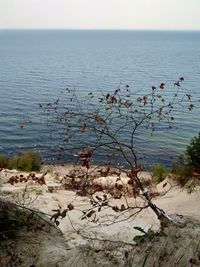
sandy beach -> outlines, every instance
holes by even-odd
[[[150,228],[154,230],[159,230],[160,224],[154,213],[149,208],[143,210],[135,216],[132,216],[132,209],[125,212],[117,213],[111,209],[107,208],[98,213],[98,223],[91,222],[91,220],[82,220],[83,212],[91,207],[90,200],[88,197],[78,196],[74,190],[64,190],[62,184],[63,176],[72,169],[72,165],[61,166],[60,164],[54,166],[44,166],[39,176],[46,172],[45,178],[46,184],[41,186],[30,182],[26,183],[19,183],[12,185],[7,182],[11,176],[19,174],[26,175],[26,173],[20,173],[15,170],[5,170],[1,171],[1,177],[2,185],[0,193],[3,198],[11,200],[31,208],[37,209],[51,216],[58,207],[64,209],[70,204],[74,205],[74,210],[68,212],[67,216],[61,220],[59,226],[70,246],[74,247],[78,245],[88,243],[89,238],[93,239],[97,239],[118,241],[122,241],[126,243],[133,243],[133,238],[138,232],[132,227],[137,226],[142,228],[146,231]],[[162,209],[168,214],[178,214],[186,216],[190,216],[196,219],[200,220],[199,204],[200,202],[200,190],[198,186],[193,193],[188,194],[186,190],[181,188],[172,181],[167,179],[154,188],[154,192],[158,192],[158,196],[154,197],[153,201],[158,207]],[[130,197],[118,199],[110,197],[109,202],[119,206],[128,202],[130,206],[138,205],[142,204],[142,199]],[[106,185],[113,186],[117,178],[116,176],[98,177],[99,183]],[[151,174],[143,172],[140,175],[141,179],[151,179]],[[126,183],[127,177],[121,177],[123,183]],[[99,192],[98,195],[101,196],[103,192]],[[168,185],[163,188],[164,183]]]

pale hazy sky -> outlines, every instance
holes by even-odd
[[[40,28],[55,29],[59,28],[62,29],[163,29],[200,30],[200,0],[0,0],[0,29],[15,28],[32,28],[36,29]]]

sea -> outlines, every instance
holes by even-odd
[[[40,107],[41,104],[56,100],[61,91],[67,88],[75,90],[79,96],[85,95],[89,92],[95,93],[104,92],[128,85],[130,90],[136,97],[141,94],[146,94],[151,91],[152,86],[158,86],[162,81],[170,88],[169,95],[174,91],[173,84],[180,77],[184,77],[183,90],[192,95],[193,110],[191,111],[180,108],[176,110],[175,118],[172,128],[160,127],[158,131],[141,133],[137,135],[135,147],[141,152],[139,159],[147,168],[155,163],[161,163],[169,168],[182,152],[183,153],[192,138],[199,133],[200,129],[200,31],[149,31],[103,30],[0,30],[0,153],[9,156],[30,149],[40,150],[44,162],[57,162],[58,158],[54,149],[60,145],[62,137],[57,133],[55,127],[53,135],[48,126],[47,119]],[[66,151],[63,155],[62,162],[70,163],[76,155],[71,155]],[[103,162],[103,156],[96,154],[93,162]],[[123,137],[126,143],[126,136]]]

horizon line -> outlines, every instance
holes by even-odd
[[[117,28],[0,28],[0,30],[19,30],[17,31],[24,30],[51,30],[49,31],[57,30],[61,30],[78,31],[175,31],[173,32],[178,31],[200,31],[200,29],[137,29],[121,28],[123,29]]]

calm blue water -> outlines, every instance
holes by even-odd
[[[143,153],[146,163],[161,162],[167,165],[183,151],[191,138],[199,132],[200,128],[199,112],[200,111],[200,32],[163,32],[129,31],[30,31],[6,31],[0,30],[0,37],[0,153],[8,155],[25,149],[34,148],[40,149],[44,158],[49,159],[55,159],[55,155],[51,150],[56,144],[54,139],[50,138],[48,129],[38,104],[56,99],[61,90],[67,87],[75,89],[81,94],[91,91],[95,92],[104,91],[129,84],[130,88],[135,94],[148,92],[152,85],[157,85],[163,81],[170,86],[180,75],[185,77],[184,90],[192,93],[195,109],[190,113],[181,110],[177,111],[175,128],[169,130],[163,129],[153,135],[137,136],[138,147],[143,144]],[[19,129],[19,122],[24,120],[28,121],[30,117],[32,124],[26,123],[24,129]],[[69,155],[66,160],[71,159]]]

